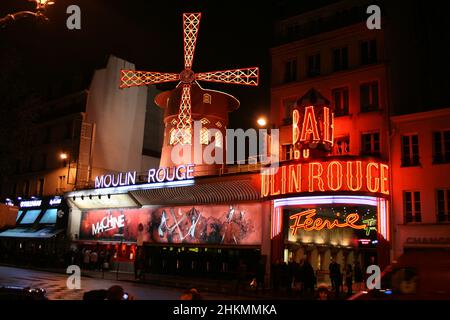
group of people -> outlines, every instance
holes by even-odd
[[[303,295],[309,296],[314,294],[314,290],[317,280],[313,267],[307,259],[303,259],[298,263],[291,259],[288,264],[280,260],[275,263],[272,267],[272,272],[273,288],[275,292],[279,291],[281,289],[286,290],[288,294],[292,294],[294,290]]]
[[[332,259],[329,268],[329,274],[332,286],[332,289],[338,297],[344,286],[344,284],[347,288],[347,294],[350,295],[353,293],[353,285],[355,282],[357,292],[363,288],[364,275],[363,274],[362,268],[359,262],[355,262],[354,266],[347,264],[344,268],[342,273],[341,270],[341,266],[336,261]]]
[[[83,248],[82,250],[77,249],[72,249],[67,252],[66,260],[66,264],[70,265],[74,264],[83,267],[81,269],[98,271],[99,270],[109,270],[111,262],[111,254],[109,251]]]

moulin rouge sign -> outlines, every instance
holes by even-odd
[[[194,164],[189,164],[187,165],[180,165],[175,167],[169,168],[159,168],[157,169],[153,168],[148,170],[147,177],[147,183],[164,182],[179,181],[194,178]],[[137,171],[122,173],[112,174],[108,174],[95,177],[95,188],[104,188],[122,186],[132,185],[136,184]]]
[[[287,165],[276,168],[270,168],[266,173],[261,175],[261,197],[268,197],[287,194],[307,192],[331,192],[344,191],[374,193],[389,195],[389,169],[388,165],[381,163],[367,160],[349,161],[335,160],[333,161],[317,161],[306,163]]]

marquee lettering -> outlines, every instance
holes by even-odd
[[[295,214],[289,217],[291,220],[295,218],[294,225],[289,227],[292,231],[292,235],[296,235],[298,229],[303,229],[306,231],[318,231],[326,228],[330,230],[336,228],[344,228],[349,227],[355,229],[364,229],[367,227],[365,224],[359,225],[355,224],[361,219],[357,213],[351,213],[347,215],[344,223],[339,223],[338,219],[334,219],[333,221],[328,220],[324,220],[321,218],[314,218],[316,215],[316,209],[312,209],[301,212]]]
[[[282,166],[276,170],[272,168],[268,170],[268,174],[261,174],[261,197],[268,197],[287,194],[307,192],[335,192],[344,191],[374,193],[389,195],[389,169],[388,165],[372,161],[363,160],[351,161],[334,160],[332,161],[313,162]]]

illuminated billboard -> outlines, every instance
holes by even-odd
[[[95,240],[136,242],[138,238],[147,243],[202,244],[229,245],[261,245],[262,216],[260,203],[250,204],[198,206],[188,206],[130,209],[91,210],[81,213],[80,240]]]

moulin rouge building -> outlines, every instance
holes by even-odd
[[[194,73],[192,66],[201,14],[184,14],[185,69],[180,74],[126,70],[122,71],[120,86],[126,91],[128,87],[175,81],[179,82],[175,89],[159,94],[156,98],[157,105],[164,109],[164,121],[165,129],[160,168],[151,168],[146,172],[111,173],[96,178],[96,188],[75,191],[65,194],[71,208],[68,232],[74,246],[99,250],[108,250],[121,268],[132,268],[133,260],[142,253],[145,258],[147,271],[153,273],[199,275],[206,277],[234,278],[241,261],[246,263],[250,274],[263,267],[269,277],[271,264],[280,261],[308,259],[317,273],[319,281],[327,281],[328,265],[332,257],[342,265],[359,261],[364,266],[374,261],[384,265],[389,259],[389,197],[390,191],[389,166],[382,156],[345,153],[349,146],[343,132],[361,121],[379,130],[383,125],[384,115],[379,113],[359,119],[338,120],[336,106],[322,92],[318,82],[272,89],[272,127],[280,129],[279,149],[272,147],[271,154],[279,150],[280,160],[269,165],[258,164],[244,169],[240,166],[208,165],[194,163],[173,163],[172,149],[182,146],[182,152],[195,158],[194,149],[199,147],[203,151],[213,144],[215,154],[226,155],[224,139],[229,114],[239,107],[239,100],[228,94],[203,88],[198,82],[209,81],[245,85],[258,85],[258,68],[251,68],[214,72]],[[362,140],[369,148],[380,147],[380,136],[372,132]],[[278,70],[277,60],[285,48],[274,49],[274,71]],[[194,135],[194,120],[201,124],[200,135]],[[290,103],[288,110],[281,110],[286,93]]]

